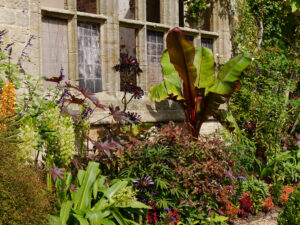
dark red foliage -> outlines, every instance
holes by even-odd
[[[133,122],[128,118],[128,117],[125,112],[121,111],[119,107],[120,106],[113,107],[115,106],[111,105],[109,106],[110,114],[116,122],[118,122],[122,124],[131,123]]]
[[[152,209],[148,211],[148,214],[146,219],[148,223],[148,224],[155,225],[157,223],[158,219],[158,214],[155,207],[154,201],[152,201],[151,200],[150,205]]]
[[[71,94],[69,94],[69,98],[68,98],[64,101],[74,104],[78,104],[79,105],[83,104],[85,100],[80,98],[78,98],[75,96]]]
[[[68,88],[72,88],[76,90],[81,93],[84,97],[88,99],[98,108],[100,108],[104,110],[106,108],[108,108],[104,105],[100,104],[99,100],[98,99],[94,94],[95,93],[90,92],[89,90],[85,88],[81,88],[70,84],[71,83],[66,82],[66,87]]]
[[[224,142],[216,137],[202,137],[195,141],[183,128],[170,125],[158,131],[154,138],[147,139],[148,133],[144,134],[146,140],[131,139],[126,147],[125,158],[128,163],[126,166],[136,171],[138,168],[132,166],[138,164],[142,167],[144,172],[149,170],[147,176],[152,176],[151,174],[167,179],[172,185],[182,188],[190,197],[178,199],[181,202],[188,202],[196,207],[205,207],[205,203],[202,204],[203,195],[217,202],[221,201],[224,190],[226,186],[232,185],[232,181],[224,175],[230,171],[234,173],[233,168],[234,164],[230,159],[230,153],[224,151]],[[173,176],[163,177],[158,167],[151,167],[151,162],[143,157],[148,154],[146,149],[153,148],[159,148],[159,146],[163,146],[167,147],[168,157],[156,159],[162,167],[167,168],[175,174]],[[152,153],[152,158],[157,156]]]
[[[134,70],[136,74],[137,73],[141,73],[142,71],[136,58],[131,56],[129,58],[127,54],[122,54],[120,60],[120,64],[115,65],[113,68],[114,70],[118,71],[123,72],[127,70]]]
[[[91,142],[99,151],[104,151],[109,158],[111,154],[112,149],[113,150],[116,150],[118,146],[118,144],[116,142],[112,141],[98,142],[94,140],[88,136],[86,136],[87,140]]]
[[[240,208],[239,213],[240,213],[242,217],[247,217],[249,213],[253,213],[253,203],[250,196],[249,195],[249,194],[244,193],[244,195],[243,195],[241,200],[240,201]]]

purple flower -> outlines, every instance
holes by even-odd
[[[225,173],[225,177],[228,177],[231,181],[235,179],[235,178],[232,173],[231,171],[226,171]]]
[[[166,211],[171,211],[171,209],[169,208],[165,208]]]
[[[74,184],[71,184],[69,187],[70,190],[74,192],[77,192],[78,190]]]
[[[62,168],[54,168],[50,167],[48,173],[52,175],[52,178],[54,182],[55,182],[58,177],[61,179],[63,179],[63,177],[64,173]]]
[[[260,85],[258,81],[256,84],[256,90],[259,91],[260,91]]]
[[[246,178],[242,176],[237,176],[237,178],[241,180],[246,181]]]

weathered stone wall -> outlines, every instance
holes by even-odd
[[[13,61],[16,63],[24,47],[32,34],[36,37],[32,42],[33,46],[29,47],[26,52],[30,54],[31,60],[31,64],[25,63],[24,66],[26,71],[31,74],[39,74],[40,70],[40,64],[39,60],[40,58],[39,35],[40,14],[39,7],[39,0],[0,0],[0,29],[6,29],[8,32],[3,39],[5,43],[14,43],[12,55]]]
[[[31,63],[25,65],[25,70],[36,77],[42,76],[43,66],[48,54],[43,55],[42,45],[43,41],[41,37],[43,33],[42,24],[42,16],[64,19],[67,23],[68,65],[67,71],[71,82],[78,84],[79,77],[80,54],[81,50],[78,33],[78,22],[96,23],[100,26],[99,49],[101,55],[97,56],[101,62],[101,71],[102,91],[96,94],[102,102],[108,104],[121,105],[120,100],[123,94],[120,90],[120,73],[113,71],[112,67],[119,62],[120,51],[123,45],[131,46],[127,49],[130,54],[135,54],[138,59],[143,72],[137,79],[137,84],[145,90],[145,99],[133,101],[127,110],[134,110],[142,115],[143,120],[153,122],[158,121],[183,120],[183,113],[176,104],[170,102],[154,103],[149,100],[149,87],[161,79],[159,60],[161,51],[165,46],[165,40],[168,30],[175,26],[179,26],[179,0],[160,0],[159,6],[152,13],[146,5],[153,1],[137,0],[32,0],[0,0],[0,27],[9,30],[4,40],[15,43],[13,56],[16,60],[30,36],[34,34],[36,38],[33,42],[33,46],[27,51],[31,57]],[[213,48],[216,60],[223,62],[229,59],[231,55],[230,30],[230,23],[228,14],[223,9],[220,3],[213,5],[210,31],[200,30],[200,28],[194,29],[185,26],[183,30],[197,46],[201,45],[201,38],[213,38]],[[148,34],[150,30],[163,33],[163,42],[154,43]],[[121,27],[129,27],[133,32],[127,38]],[[218,127],[213,123],[207,123],[207,127],[202,130],[212,130]],[[147,22],[147,10],[155,18],[152,22]],[[161,23],[152,23],[156,21],[158,16]],[[100,118],[102,112],[98,112],[98,116],[94,119]],[[136,47],[135,52],[133,50],[134,42]],[[95,75],[93,78],[101,79]],[[146,47],[151,45],[153,48]]]

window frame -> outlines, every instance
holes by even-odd
[[[143,71],[137,78],[137,85],[142,87],[147,95],[148,93],[148,73],[147,50],[147,30],[159,31],[164,33],[164,50],[166,47],[166,38],[168,31],[174,27],[179,26],[179,0],[175,0],[175,3],[167,0],[160,0],[160,23],[148,22],[146,18],[146,0],[135,0],[135,19],[130,19],[120,18],[112,12],[119,13],[119,8],[114,5],[120,0],[97,0],[97,14],[83,12],[77,11],[77,0],[65,0],[65,9],[44,7],[40,7],[42,17],[43,15],[68,20],[68,43],[69,65],[68,69],[70,82],[77,83],[79,79],[78,68],[78,60],[77,21],[84,22],[91,22],[95,24],[99,24],[100,42],[100,56],[102,84],[102,92],[111,93],[120,92],[120,76],[118,72],[113,72],[112,66],[119,62],[120,51],[119,46],[119,40],[116,46],[108,40],[107,32],[113,32],[107,26],[114,27],[115,36],[119,37],[119,27],[136,28],[136,56]],[[218,32],[207,31],[190,28],[186,27],[180,27],[184,34],[193,36],[193,44],[196,46],[201,46],[201,36],[206,37],[213,38],[214,42],[213,46],[215,54],[218,47],[215,43],[219,36]],[[116,51],[113,54],[107,51],[112,48]],[[172,15],[164,15],[169,10]],[[108,45],[104,51],[103,45]],[[112,59],[109,63],[107,58]],[[42,66],[42,58],[40,64]],[[106,84],[109,87],[105,88]],[[175,8],[169,9],[171,7]]]

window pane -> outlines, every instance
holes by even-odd
[[[213,52],[213,39],[211,38],[201,38],[201,45],[202,47],[206,47],[211,49]]]
[[[42,17],[42,54],[43,76],[48,77],[59,76],[62,67],[66,76],[68,75],[68,40],[67,25],[67,21],[65,20],[48,17]]]
[[[162,81],[161,64],[160,65],[161,58],[163,51],[163,37],[164,33],[155,31],[148,30],[147,33],[147,54],[148,68],[147,72],[148,80],[148,89],[152,86]]]
[[[212,31],[212,7],[210,7],[206,9],[202,14],[201,22],[200,23],[200,27],[202,30],[211,31]]]
[[[134,28],[130,28],[120,27],[120,57],[128,57],[133,56],[131,57],[136,57],[136,31]],[[124,83],[126,82],[135,85],[137,85],[137,78],[135,73],[127,74],[121,72],[120,83],[120,90],[123,91],[124,89]]]
[[[147,0],[146,10],[147,17],[147,21],[156,23],[160,23],[160,0]]]
[[[78,22],[78,62],[79,82],[79,86],[87,88],[93,93],[102,91],[102,81],[101,72],[100,55],[99,26],[97,25],[85,23]]]
[[[135,0],[119,0],[119,18],[131,19],[135,19]]]
[[[97,5],[96,0],[77,0],[77,11],[85,12],[88,13],[92,13],[96,14],[97,12]]]
[[[185,35],[186,39],[191,43],[193,44],[194,38],[194,37],[189,35]]]
[[[179,25],[180,27],[184,27],[184,4],[183,0],[179,0]]]

